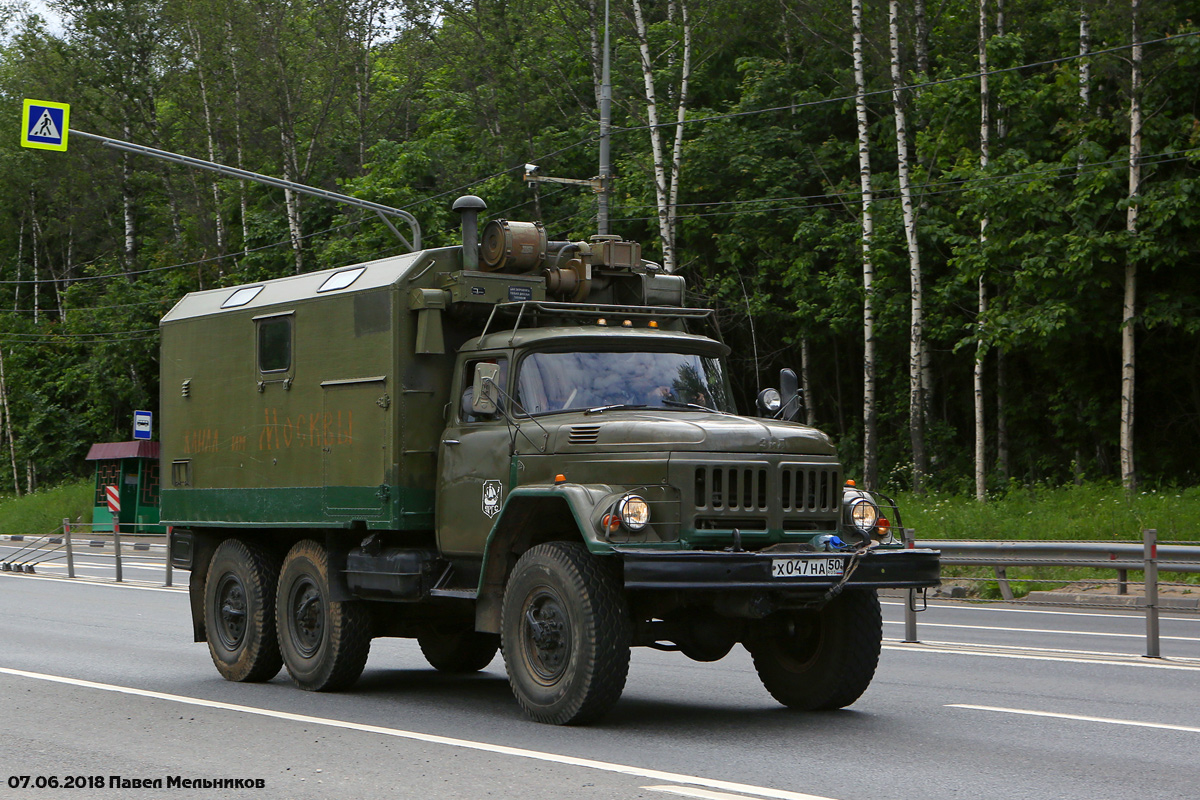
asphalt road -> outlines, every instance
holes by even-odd
[[[876,680],[850,710],[802,715],[780,708],[761,687],[743,650],[713,664],[696,664],[677,654],[636,649],[624,698],[601,725],[561,729],[527,722],[509,692],[500,657],[483,673],[465,678],[441,676],[426,665],[414,641],[377,639],[359,687],[344,695],[301,693],[283,675],[264,685],[229,684],[218,678],[204,646],[191,643],[185,592],[0,574],[0,797],[263,798],[596,798],[741,797],[866,799],[901,798],[1195,798],[1200,777],[1200,616],[1163,615],[1163,660],[1142,659],[1144,621],[1130,612],[1098,613],[938,604],[920,616],[920,644],[903,644],[902,605],[885,600],[885,646]],[[262,780],[263,788],[164,788],[168,778]],[[163,789],[109,789],[110,777],[163,779]],[[84,788],[61,788],[69,776],[83,777]],[[35,788],[55,777],[60,788]]]

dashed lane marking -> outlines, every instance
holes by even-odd
[[[745,795],[740,794],[736,795],[723,792],[719,792],[696,788],[680,786],[663,785],[659,786],[647,786],[639,787],[645,790],[674,794],[687,797],[700,798],[704,800],[751,800]],[[804,798],[808,800],[832,800],[828,798],[810,795],[796,794],[795,798]]]
[[[1189,726],[1101,717],[1022,709],[965,704],[947,704],[946,708],[953,708],[1020,715],[1076,721],[1088,722],[1178,731],[1193,733],[1200,733],[1200,727]]]

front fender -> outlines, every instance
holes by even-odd
[[[583,541],[591,553],[611,556],[614,546],[604,539],[596,520],[602,513],[601,507],[624,490],[613,486],[560,483],[522,486],[510,492],[486,540],[477,594],[476,630],[498,633],[500,624],[500,604],[507,578],[520,555],[535,545],[551,541]]]

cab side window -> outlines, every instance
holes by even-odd
[[[476,365],[482,363],[495,364],[500,368],[497,382],[502,392],[507,393],[507,385],[508,363],[506,358],[490,358],[470,361],[466,363],[462,378],[459,411],[460,422],[467,423],[481,422],[495,419],[497,415],[476,415],[472,410],[474,391],[473,385]],[[498,404],[502,409],[506,404],[506,398],[502,393]]]

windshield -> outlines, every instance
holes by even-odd
[[[517,378],[517,402],[525,413],[534,414],[622,405],[685,409],[694,406],[732,412],[720,361],[716,358],[674,352],[584,351],[580,352],[545,352],[532,354],[521,361]]]

